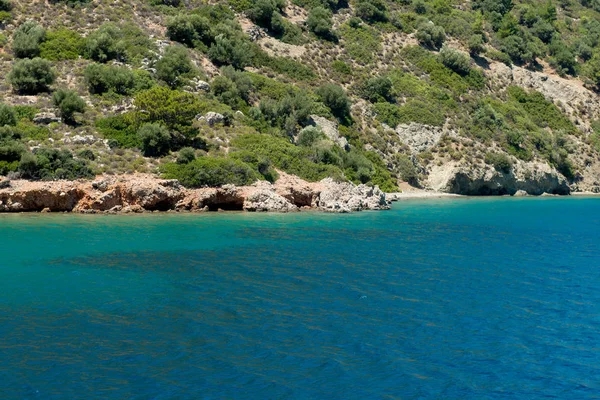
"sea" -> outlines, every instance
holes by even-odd
[[[405,201],[394,204],[392,210],[338,215],[314,212],[282,214],[227,213],[115,215],[29,214],[0,215],[0,399],[599,399],[600,391],[600,198],[458,198]]]

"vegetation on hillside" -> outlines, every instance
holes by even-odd
[[[0,172],[33,179],[86,178],[101,172],[155,171],[194,187],[229,183],[246,184],[258,179],[275,180],[279,169],[313,181],[329,176],[341,180],[380,185],[384,190],[396,190],[398,179],[418,186],[423,167],[433,160],[432,152],[447,153],[452,159],[486,163],[501,171],[510,172],[512,159],[546,161],[571,180],[577,175],[578,164],[573,161],[574,141],[586,142],[597,152],[598,135],[575,121],[588,119],[593,128],[592,116],[566,114],[565,108],[530,88],[501,86],[488,67],[496,61],[533,70],[545,70],[570,79],[579,79],[591,90],[600,90],[600,5],[590,0],[350,0],[225,0],[216,2],[167,0],[139,0],[115,3],[107,0],[58,0],[47,3],[0,0],[2,67],[6,77],[1,86],[3,101],[0,105]],[[443,139],[438,147],[415,156],[392,130],[411,122],[439,128],[463,139]],[[311,115],[327,118],[350,143],[344,148],[315,123]],[[37,113],[51,110],[61,119],[46,125],[32,122]],[[495,149],[482,154],[481,146]]]

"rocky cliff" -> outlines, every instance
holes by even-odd
[[[102,213],[160,211],[204,211],[235,210],[273,212],[286,212],[310,209],[341,213],[366,210],[381,210],[390,209],[385,194],[377,187],[336,182],[329,178],[315,183],[310,183],[293,176],[281,173],[280,179],[274,184],[262,181],[249,186],[238,187],[231,185],[215,188],[186,189],[176,180],[158,179],[151,175],[141,174],[114,176],[100,176],[92,182],[76,181],[34,182],[21,180],[3,181],[0,191],[0,212],[59,212]]]

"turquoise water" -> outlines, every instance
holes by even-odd
[[[583,399],[600,398],[600,199],[458,199],[403,202],[395,205],[392,211],[336,215],[305,213],[283,215],[237,214],[107,216],[47,215],[0,215],[0,398],[5,399],[406,399]]]

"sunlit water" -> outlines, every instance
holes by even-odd
[[[0,399],[424,399],[528,399],[547,398],[570,399],[600,398],[600,199],[550,199],[470,199],[415,201],[396,204],[392,211],[336,215],[304,213],[282,215],[234,214],[111,216],[39,215],[0,215]]]

